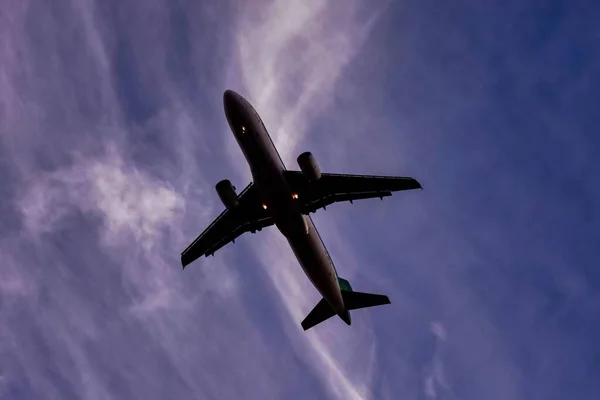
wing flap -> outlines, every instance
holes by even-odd
[[[388,191],[381,192],[374,192],[352,193],[348,193],[332,194],[325,197],[319,199],[313,202],[308,202],[303,205],[303,212],[308,213],[314,212],[319,209],[324,208],[331,204],[341,202],[348,201],[352,202],[356,200],[360,200],[374,198],[380,198],[392,196],[392,192]]]
[[[303,212],[309,213],[337,202],[350,201],[373,198],[381,198],[391,196],[392,192],[422,188],[419,182],[413,178],[409,177],[333,174],[323,173],[318,181],[310,183],[301,171],[285,171],[285,177],[290,187],[302,202]]]

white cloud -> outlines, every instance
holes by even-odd
[[[103,220],[103,235],[107,241],[116,241],[122,233],[131,234],[139,245],[146,249],[151,245],[162,228],[171,224],[182,215],[185,203],[182,196],[166,183],[153,178],[131,166],[127,166],[122,157],[112,150],[105,155],[87,158],[81,157],[74,165],[55,171],[40,174],[32,179],[17,204],[24,218],[26,226],[35,234],[52,232],[59,221],[75,211],[100,215]]]
[[[0,270],[0,298],[7,301],[11,298],[17,298],[34,294],[37,288],[36,283],[28,273],[25,265],[21,265],[14,256],[15,251],[16,241],[4,238],[0,239],[0,254],[2,258],[2,264]]]
[[[426,395],[431,398],[436,398],[437,394],[435,389],[434,378],[430,376],[427,376],[424,381],[424,390]]]
[[[432,322],[431,325],[431,330],[434,334],[439,340],[444,341],[446,340],[446,332],[445,328],[443,324],[439,322]]]
[[[441,353],[441,347],[446,339],[446,330],[443,324],[439,322],[432,322],[430,326],[431,331],[436,338],[435,350],[423,382],[424,386],[424,391],[427,396],[431,398],[436,398],[438,393],[437,388],[440,387],[444,389],[450,389],[445,377]]]
[[[154,239],[162,226],[169,224],[179,217],[184,208],[184,201],[180,194],[176,192],[164,182],[160,182],[132,168],[126,168],[119,162],[105,162],[101,161],[92,163],[87,169],[88,178],[90,179],[93,192],[92,197],[98,210],[104,215],[107,233],[112,238],[117,237],[119,232],[125,229],[133,233],[140,245],[144,248],[152,244]]]
[[[243,85],[251,101],[260,113],[284,161],[291,159],[297,143],[304,137],[313,117],[324,111],[331,102],[331,95],[346,67],[360,50],[375,19],[358,14],[358,3],[348,1],[343,9],[334,8],[332,4],[322,0],[295,2],[277,0],[262,9],[255,18],[241,17],[237,34],[237,48]]]

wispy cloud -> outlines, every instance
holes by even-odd
[[[167,183],[158,181],[132,167],[126,167],[122,156],[109,152],[109,154],[101,154],[96,160],[92,157],[82,158],[67,168],[40,174],[29,183],[21,198],[17,199],[17,204],[24,218],[24,223],[32,233],[38,234],[55,231],[57,224],[72,211],[93,212],[100,214],[104,222],[104,234],[107,240],[114,240],[125,230],[134,235],[134,240],[142,245],[145,251],[154,243],[154,236],[163,224],[169,224],[183,211],[184,201]],[[69,209],[70,205],[81,209]]]
[[[343,10],[336,9],[327,1],[316,0],[308,2],[295,2],[275,1],[256,11],[248,9],[247,13],[254,16],[241,15],[236,36],[237,51],[234,60],[239,62],[243,88],[248,94],[256,108],[260,109],[276,145],[285,161],[295,160],[294,153],[297,144],[305,135],[313,119],[326,110],[332,99],[333,91],[339,83],[346,67],[360,51],[378,14],[382,9],[370,9],[365,13],[361,13],[361,2],[348,2]],[[385,7],[385,3],[378,6]]]
[[[440,348],[446,339],[446,332],[443,324],[437,322],[431,323],[431,332],[435,335],[436,339],[435,349],[434,351],[433,358],[423,381],[424,387],[424,393],[431,398],[438,398],[438,392],[437,388],[440,387],[443,389],[450,389],[446,381],[442,360],[440,354]]]

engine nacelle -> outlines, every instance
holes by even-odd
[[[321,176],[321,171],[318,165],[314,156],[309,152],[304,152],[298,156],[297,161],[300,168],[303,173],[307,178],[311,182],[319,180]]]
[[[215,188],[219,197],[221,201],[228,210],[231,210],[237,207],[239,203],[237,194],[236,193],[236,189],[229,180],[225,179],[217,183]]]

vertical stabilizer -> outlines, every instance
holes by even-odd
[[[345,280],[345,279],[338,276],[337,278],[339,286],[342,291],[352,291],[352,288],[349,282],[350,281]]]

